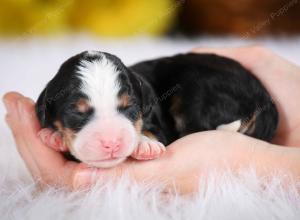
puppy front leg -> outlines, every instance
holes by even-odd
[[[131,156],[132,157],[138,160],[150,160],[158,158],[163,154],[166,150],[165,146],[160,142],[157,139],[154,134],[148,131],[143,131],[141,136],[137,147]]]

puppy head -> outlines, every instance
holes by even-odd
[[[37,103],[36,109],[38,117],[43,128],[48,127],[58,130],[62,135],[64,143],[68,146],[71,154],[81,161],[93,166],[100,167],[110,167],[122,162],[131,155],[138,143],[143,124],[143,118],[150,112],[145,110],[151,106],[151,97],[152,91],[148,84],[128,69],[125,66],[117,57],[107,53],[93,51],[91,52],[84,52],[73,57],[68,60],[62,65],[57,74],[48,84],[40,96]]]

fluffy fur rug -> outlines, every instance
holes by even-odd
[[[104,186],[97,186],[88,192],[70,192],[50,188],[43,192],[39,192],[32,181],[16,151],[12,138],[3,120],[5,111],[1,103],[0,110],[0,173],[0,206],[1,220],[12,219],[58,219],[82,219],[86,220],[103,219],[139,219],[172,219],[176,220],[183,219],[272,219],[296,220],[300,219],[300,196],[298,192],[299,187],[295,181],[288,189],[282,187],[281,183],[285,175],[276,174],[263,190],[260,183],[265,180],[257,177],[252,169],[242,171],[238,179],[229,172],[218,178],[213,173],[205,185],[200,188],[198,193],[192,197],[186,198],[175,196],[171,198],[160,197],[160,187],[147,184],[141,184],[131,183],[125,176],[115,185],[108,183]],[[16,90],[35,99],[50,77],[54,75],[59,65],[68,57],[83,50],[91,49],[107,51],[118,55],[128,64],[144,59],[186,51],[197,46],[235,46],[252,43],[260,43],[270,47],[281,55],[294,62],[300,64],[300,38],[286,39],[264,39],[254,42],[247,42],[236,39],[219,39],[203,38],[191,41],[184,40],[148,39],[144,38],[118,41],[112,41],[89,38],[82,36],[60,39],[38,39],[22,41],[0,41],[1,78],[0,83],[0,96],[10,90]]]

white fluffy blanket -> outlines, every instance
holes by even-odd
[[[158,187],[151,185],[134,184],[129,182],[125,176],[116,186],[108,182],[105,186],[96,186],[92,191],[72,193],[51,188],[43,192],[38,192],[16,151],[12,138],[3,120],[5,110],[1,103],[0,110],[0,204],[0,220],[13,219],[57,219],[82,219],[86,220],[103,219],[139,219],[202,219],[206,220],[215,219],[288,219],[300,220],[300,196],[297,192],[297,183],[292,184],[288,190],[282,188],[281,182],[284,176],[277,174],[269,183],[263,191],[260,186],[262,179],[258,178],[253,170],[243,171],[239,178],[227,173],[217,179],[213,173],[205,186],[200,188],[199,193],[190,198],[175,197],[170,199],[160,196]],[[236,46],[253,43],[264,44],[291,61],[300,64],[300,38],[278,39],[262,39],[252,42],[231,38],[203,38],[190,41],[186,40],[149,39],[143,38],[124,40],[109,40],[99,39],[83,36],[55,39],[34,39],[22,41],[14,41],[0,40],[0,49],[1,70],[0,91],[1,96],[7,91],[16,90],[35,99],[48,80],[54,75],[60,65],[65,59],[78,52],[89,49],[106,51],[116,54],[121,57],[127,65],[139,60],[186,51],[197,46]]]

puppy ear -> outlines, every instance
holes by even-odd
[[[142,100],[141,98],[142,108],[142,113],[143,117],[148,117],[151,113],[152,109],[156,103],[155,102],[155,93],[151,85],[146,81],[144,79],[140,78],[139,81],[141,94]]]
[[[130,71],[128,77],[129,75],[130,82],[132,83],[132,87],[135,92],[138,96],[140,100],[140,102],[142,117],[147,117],[151,114],[152,110],[152,109],[156,103],[155,101],[157,100],[156,97],[154,90],[150,84],[144,78],[134,71]]]
[[[50,123],[49,120],[49,104],[47,101],[47,86],[42,92],[39,97],[36,104],[35,108],[37,116],[40,122],[42,128],[48,127]]]

